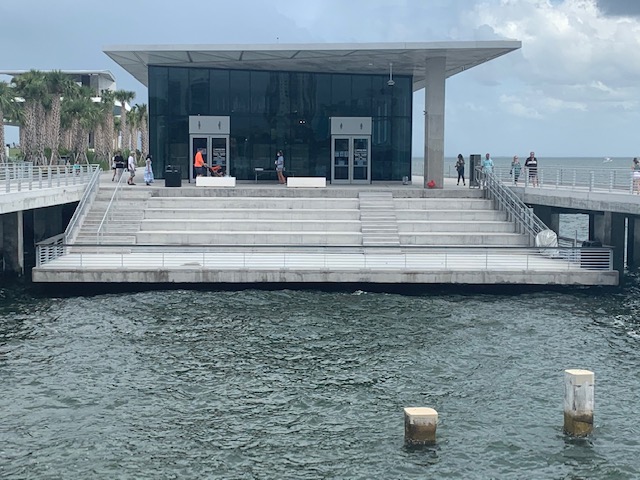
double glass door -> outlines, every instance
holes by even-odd
[[[370,183],[371,179],[370,172],[370,160],[371,156],[370,151],[371,139],[370,135],[360,136],[332,135],[332,162],[331,167],[332,183],[346,183],[350,184],[365,183]]]
[[[229,135],[191,135],[190,150],[191,157],[190,166],[190,180],[196,176],[193,169],[194,165],[195,156],[198,151],[202,153],[205,164],[209,167],[220,167],[214,169],[224,175],[229,175],[230,171],[229,150]],[[210,176],[210,170],[207,170]]]

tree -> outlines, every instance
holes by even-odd
[[[121,117],[120,125],[121,123],[122,142],[121,147],[124,149],[130,149],[130,144],[131,144],[129,132],[127,124],[127,112],[126,105],[132,101],[135,97],[135,92],[131,91],[121,90],[115,91],[115,99],[121,103],[121,112],[120,119]]]
[[[61,109],[62,97],[67,96],[72,92],[75,85],[69,77],[58,70],[55,70],[44,74],[44,79],[50,99],[50,104],[49,115],[46,116],[46,135],[45,146],[51,149],[50,163],[53,164],[59,157],[60,135]]]
[[[65,132],[65,145],[73,154],[75,164],[83,158],[86,163],[88,160],[86,153],[89,145],[89,135],[102,120],[101,106],[92,100],[92,91],[86,87],[77,87],[71,97],[62,104],[61,124]]]
[[[137,105],[138,119],[138,124],[140,132],[141,142],[141,152],[144,159],[149,152],[149,134],[148,115],[148,111],[147,106],[145,103]]]
[[[21,142],[21,146],[25,161],[31,161],[35,164],[44,164],[44,144],[43,140],[44,122],[44,105],[47,101],[47,91],[43,73],[36,69],[12,78],[12,83],[16,90],[16,95],[20,97],[24,100],[24,120],[20,127],[25,129],[23,139]]]
[[[9,118],[14,116],[16,108],[14,89],[6,82],[0,82],[0,157],[0,163],[3,163],[7,161],[5,154],[5,148],[4,119],[5,117]]]

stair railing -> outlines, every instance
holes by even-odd
[[[102,170],[99,165],[92,165],[93,169],[92,174],[76,209],[71,219],[64,232],[64,244],[72,244],[77,236],[82,222],[87,213],[90,209],[99,189],[100,177]]]
[[[109,223],[115,213],[114,208],[120,196],[121,191],[122,191],[121,187],[124,179],[129,177],[125,170],[120,176],[116,185],[114,191],[108,204],[105,212],[100,223],[96,233],[96,243],[101,244]]]
[[[535,246],[535,241],[537,234],[544,230],[548,230],[548,228],[534,213],[532,208],[528,207],[513,191],[502,183],[499,178],[491,173],[484,173],[480,167],[476,172],[481,186],[484,188],[484,194],[485,198],[493,200],[495,207],[506,213],[508,221],[514,222],[518,233],[529,235],[529,246]]]

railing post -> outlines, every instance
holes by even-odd
[[[615,171],[612,171],[610,174],[610,182],[609,189],[610,193],[613,189],[614,185],[615,174]]]
[[[589,187],[589,191],[593,191],[594,186],[595,176],[593,171],[590,171],[590,178]]]
[[[558,189],[560,185],[561,181],[561,170],[559,169],[556,174],[556,189]]]

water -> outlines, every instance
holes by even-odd
[[[464,286],[401,293],[299,290],[184,291],[178,290],[62,296],[38,293],[16,284],[0,289],[0,478],[128,479],[161,478],[281,479],[564,478],[632,479],[640,477],[640,425],[636,422],[640,331],[640,277],[634,275],[624,290],[574,289],[551,291],[516,289],[479,293]],[[586,440],[572,440],[562,434],[563,369],[592,368],[596,375],[596,422],[594,435]],[[438,445],[432,449],[404,449],[402,408],[406,406],[430,406],[439,410]]]

